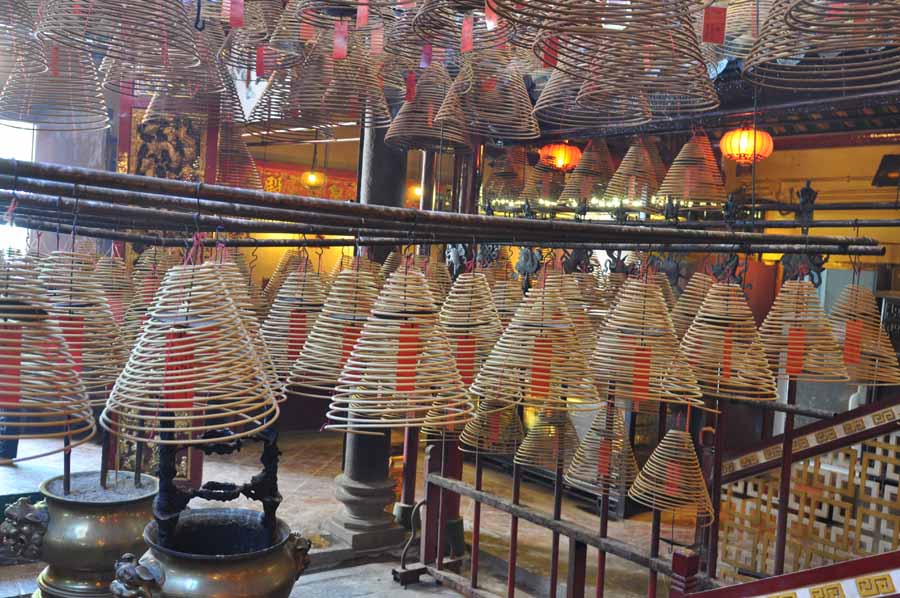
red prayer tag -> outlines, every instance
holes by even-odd
[[[722,351],[722,357],[721,378],[726,380],[730,379],[732,371],[733,334],[732,329],[726,329],[724,337]]]
[[[345,20],[337,20],[334,25],[333,50],[332,58],[336,60],[346,59],[347,55],[347,50],[349,23]]]
[[[557,65],[558,55],[558,45],[559,43],[557,35],[547,39],[544,45],[542,61],[545,66],[550,67],[554,67]]]
[[[473,31],[474,21],[472,15],[468,15],[463,18],[462,23],[460,51],[462,53],[466,53],[472,51],[473,47]]]
[[[632,370],[632,400],[636,411],[638,410],[639,402],[649,399],[649,391],[652,351],[652,347],[644,346],[637,346],[634,351],[634,360]]]
[[[498,17],[493,4],[492,0],[485,0],[484,12],[486,29],[489,31],[493,31],[497,27],[498,21]]]
[[[22,349],[22,327],[18,325],[0,325],[0,404],[18,404],[21,400],[21,371]]]
[[[415,99],[416,91],[416,72],[411,70],[407,72],[406,79],[406,86],[405,101],[411,102]]]
[[[292,310],[289,317],[288,352],[288,358],[293,361],[298,358],[306,339],[307,333],[307,326],[306,313],[298,310]]]
[[[261,78],[266,76],[266,69],[265,65],[266,51],[265,47],[259,46],[256,50],[256,60],[255,69],[257,77]]]
[[[397,7],[402,10],[410,10],[415,8],[415,0],[405,0],[407,1],[402,1],[398,3]]]
[[[422,47],[420,58],[419,68],[425,69],[429,67],[432,61],[433,49],[432,45],[429,43],[425,43]]]
[[[465,385],[468,386],[472,383],[474,377],[475,363],[475,338],[470,335],[463,335],[457,339],[457,362],[461,377]]]
[[[805,337],[806,333],[805,329],[796,327],[791,327],[788,332],[787,355],[786,371],[789,376],[799,376],[803,371],[805,348]]]
[[[715,44],[723,44],[725,40],[726,19],[727,7],[708,6],[704,11],[702,41]]]
[[[383,33],[384,35],[383,27],[379,26],[378,28],[372,30],[370,34],[370,53],[373,57],[381,54],[383,50]]]
[[[537,337],[534,342],[530,394],[536,399],[545,398],[549,395],[551,383],[551,367],[553,355],[553,347],[550,339],[543,337]]]
[[[679,494],[679,490],[681,474],[681,465],[678,463],[671,463],[668,470],[668,474],[666,478],[665,487],[666,493],[671,496],[676,496]]]
[[[858,364],[861,359],[862,320],[852,319],[847,322],[845,326],[844,353],[843,351],[844,362],[848,364]]]
[[[301,41],[307,41],[312,40],[315,36],[315,29],[312,23],[313,13],[312,9],[307,8],[302,11],[299,33]]]
[[[232,28],[238,28],[243,27],[245,22],[244,5],[244,0],[230,0],[229,15],[229,23]]]
[[[481,86],[481,90],[485,92],[492,92],[496,90],[497,86],[497,76],[489,76],[483,80]]]
[[[184,374],[191,371],[194,367],[192,363],[194,357],[191,348],[192,343],[186,332],[181,331],[166,333],[165,379],[164,386],[165,396],[164,407],[178,409],[188,409],[193,407],[194,393],[190,382],[183,379]]]
[[[418,324],[409,322],[400,324],[400,329],[397,356],[396,392],[413,392],[415,388],[415,383],[418,348]]]
[[[489,415],[489,437],[491,444],[496,443],[500,439],[501,429],[501,418],[500,413],[494,412]]]
[[[602,439],[598,450],[597,471],[598,476],[604,477],[609,475],[610,471],[611,451],[611,443],[609,439]]]
[[[356,18],[356,28],[359,29],[364,27],[368,25],[369,17],[369,7],[368,0],[358,0]]]
[[[84,327],[84,320],[82,316],[63,315],[58,317],[58,321],[63,332],[64,337],[75,366],[75,370],[79,373],[82,373],[83,361]]]

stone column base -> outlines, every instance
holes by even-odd
[[[339,539],[347,543],[355,550],[372,550],[400,545],[405,540],[405,530],[394,522],[392,515],[383,509],[394,501],[394,483],[391,479],[375,482],[362,482],[349,479],[346,475],[340,474],[335,478],[336,486],[336,497],[344,506],[344,510],[333,518],[325,522],[325,529]]]

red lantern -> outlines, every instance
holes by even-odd
[[[744,127],[727,132],[720,141],[720,149],[726,158],[745,165],[760,161],[769,157],[774,149],[773,139],[769,133],[756,129]]]
[[[580,160],[582,152],[577,146],[570,145],[566,143],[559,143],[546,145],[540,148],[539,153],[541,162],[546,165],[564,172],[568,172],[574,169]]]

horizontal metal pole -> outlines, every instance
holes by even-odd
[[[737,404],[748,405],[758,409],[770,411],[789,413],[819,419],[828,419],[835,416],[837,412],[810,407],[805,407],[772,401],[759,401],[732,399],[725,399]]]
[[[804,227],[815,228],[829,227],[838,228],[881,227],[900,227],[900,219],[852,219],[830,220],[814,220],[807,223],[796,220],[759,220],[740,220],[729,224],[725,221],[710,221],[706,220],[696,221],[684,221],[684,225],[691,228],[723,228],[729,226],[740,228],[752,227],[757,228],[800,228]]]

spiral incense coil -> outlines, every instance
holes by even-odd
[[[414,266],[424,273],[429,288],[435,301],[438,306],[442,305],[446,297],[450,290],[452,283],[446,264],[441,259],[436,259],[429,254],[428,256],[416,255],[413,260]]]
[[[735,284],[716,283],[710,287],[682,340],[681,348],[705,396],[709,397],[758,401],[776,400],[777,396],[775,382],[758,335],[755,322],[741,287]]]
[[[470,147],[461,109],[457,104],[456,109],[446,108],[447,117],[436,123],[435,118],[445,99],[452,81],[443,64],[435,62],[421,72],[416,79],[414,97],[405,101],[390,126],[385,136],[385,142],[392,146],[407,150],[414,149],[440,151],[468,151]]]
[[[670,311],[673,309],[676,303],[676,298],[667,274],[663,272],[658,271],[650,273],[650,276],[655,284],[659,287],[663,294],[666,304]]]
[[[524,439],[515,454],[514,459],[514,464],[545,468],[553,470],[568,468],[579,444],[579,438],[569,415],[567,411],[546,410],[538,413],[536,422],[527,432]]]
[[[252,189],[263,190],[262,180],[255,161],[243,137],[243,126],[246,120],[234,80],[227,76],[225,88],[220,95],[219,120],[218,157],[216,172],[216,184]]]
[[[535,104],[533,113],[540,123],[567,130],[585,127],[598,129],[622,126],[637,126],[649,122],[652,118],[651,107],[644,94],[624,96],[611,92],[605,99],[595,95],[589,107],[578,104],[577,98],[584,84],[583,80],[565,70],[554,69],[551,73],[548,81]]]
[[[565,173],[539,162],[533,167],[525,167],[525,183],[517,199],[519,203],[532,206],[545,205],[557,205],[557,200],[561,193],[565,183]]]
[[[276,71],[271,75],[259,100],[255,105],[247,119],[245,131],[256,137],[271,143],[292,143],[328,137],[333,137],[333,130],[318,124],[325,119],[321,112],[321,98],[325,92],[327,81],[321,78],[305,78],[299,67],[295,67]],[[325,58],[321,54],[312,57],[313,61],[321,61]]]
[[[710,276],[702,272],[696,272],[691,277],[671,312],[671,316],[676,334],[679,340],[683,338],[699,310],[709,290],[716,281]]]
[[[641,410],[644,403],[660,401],[666,374],[677,350],[677,341],[661,289],[653,282],[630,278],[620,290],[615,306],[610,313],[600,334],[591,359],[590,367],[599,391],[615,398],[617,406]]]
[[[194,445],[217,444],[253,435],[273,424],[279,413],[277,402],[242,320],[221,279],[220,271],[211,264],[175,266],[166,275],[155,298],[148,320],[127,364],[118,379],[100,419],[101,425],[113,434],[134,441],[148,441],[158,444]]]
[[[325,292],[319,275],[315,272],[302,267],[290,273],[278,293],[262,326],[262,335],[273,359],[278,376],[282,379],[286,379],[294,362],[298,359],[309,332],[313,327],[317,317],[325,302]]]
[[[27,2],[22,2],[18,0],[1,0],[0,5],[0,72],[7,73],[17,70],[24,74],[33,75],[45,72],[48,68],[48,62],[44,52],[44,47],[35,37],[35,15],[32,6]]]
[[[413,21],[413,30],[418,37],[434,47],[460,51],[462,44],[462,32],[465,27],[464,22],[467,18],[471,21],[470,42],[473,52],[503,46],[515,36],[515,27],[506,19],[497,19],[493,27],[489,27],[485,17],[483,3],[469,3],[465,7],[457,0],[422,0]]]
[[[594,410],[599,400],[593,382],[588,373],[585,355],[558,286],[552,285],[531,289],[481,368],[469,390],[479,401],[488,401],[495,405],[515,404],[542,410]]]
[[[61,46],[48,46],[46,51],[50,57],[50,68],[46,72],[35,74],[19,69],[13,70],[0,93],[0,119],[28,123],[28,127],[38,125],[42,130],[63,131],[82,131],[101,130],[110,126],[107,108],[96,67],[90,55],[82,51]],[[4,124],[8,126],[18,126],[13,122]]]
[[[743,59],[747,57],[759,36],[759,32],[763,25],[771,8],[772,0],[730,0],[727,8],[725,28],[725,40],[721,50],[728,56]]]
[[[607,403],[602,405],[592,421],[591,426],[582,438],[565,473],[566,483],[583,490],[598,494],[624,494],[634,481],[639,470],[627,433],[623,416],[620,410]]]
[[[612,157],[605,141],[599,137],[591,140],[585,149],[576,167],[566,178],[565,186],[559,198],[560,202],[568,202],[578,205],[587,200],[592,207],[597,207],[599,198],[604,195],[606,188],[614,173]]]
[[[337,383],[342,370],[353,349],[378,295],[378,285],[373,275],[368,271],[348,269],[339,273],[332,284],[322,309],[306,338],[299,357],[292,363],[288,379],[288,385],[293,393],[310,398],[329,398]]]
[[[492,49],[467,53],[459,72],[449,90],[443,105],[436,116],[436,120],[455,118],[456,102],[461,107],[467,128],[471,134],[514,140],[527,140],[539,137],[540,131],[538,124],[532,113],[532,106],[522,74],[509,59],[509,52]]]
[[[48,0],[42,7],[42,17],[38,23],[37,34],[49,45],[58,44],[85,52],[96,53],[131,64],[187,67],[196,66],[200,61],[192,30],[192,17],[189,17],[184,3],[167,0],[147,0],[140,2],[100,2],[86,3],[81,0]]]
[[[172,255],[157,247],[153,247],[142,253],[138,259],[132,274],[133,286],[133,292],[131,300],[128,304],[124,314],[121,332],[123,343],[128,351],[133,347],[140,334],[142,326],[147,317],[148,311],[165,274],[170,268],[180,262]]]
[[[549,274],[538,281],[538,287],[550,287],[555,288],[565,303],[568,315],[573,325],[576,337],[582,349],[588,356],[595,346],[594,325],[588,315],[588,305],[577,280],[573,275],[560,273],[558,274]]]
[[[486,179],[483,191],[484,200],[498,209],[508,208],[518,204],[518,198],[524,186],[524,173],[527,162],[525,150],[521,145],[510,148],[504,148],[501,154],[488,162],[491,167],[490,175]]]
[[[285,251],[280,258],[263,290],[264,297],[267,308],[271,306],[274,301],[277,294],[290,272],[301,269],[307,270],[312,267],[296,248],[292,248]]]
[[[327,429],[349,431],[404,427],[444,428],[461,431],[463,426],[472,419],[473,408],[454,362],[450,345],[439,325],[437,309],[423,274],[413,269],[400,269],[391,275],[375,302],[371,313],[349,358],[345,364],[329,408]]]
[[[592,324],[595,333],[599,330],[609,311],[610,305],[607,297],[599,286],[596,278],[593,273],[587,272],[573,272],[570,276],[576,283],[581,294],[588,317]]]
[[[96,277],[91,259],[85,255],[62,252],[53,252],[40,263],[40,280],[46,289],[50,303],[49,312],[61,330],[71,355],[80,369],[81,377],[88,392],[102,394],[107,386],[114,383],[127,357],[127,350],[121,340],[119,328],[116,323],[103,289]],[[105,395],[91,402],[96,405],[102,405]]]
[[[493,286],[491,290],[494,304],[497,310],[504,331],[517,311],[524,297],[521,282],[516,280],[505,279],[503,280],[498,280]]]
[[[665,24],[689,11],[697,11],[703,7],[703,3],[696,0],[677,0],[673,2],[661,2],[657,0],[639,0],[626,3],[615,3],[611,2],[599,4],[588,0],[528,0],[524,2],[516,0],[498,0],[495,5],[498,14],[515,23],[558,32],[579,32],[589,34],[597,34],[613,29],[624,29],[633,34],[658,32]]]
[[[771,367],[777,376],[796,381],[826,381],[840,382],[849,380],[844,363],[843,353],[835,340],[833,331],[820,304],[816,290],[810,281],[785,281],[770,310],[759,330],[762,345]]]
[[[501,334],[501,323],[485,276],[480,273],[463,273],[457,278],[441,308],[439,316],[440,326],[454,351],[456,364],[465,386],[470,385]]]
[[[381,265],[373,261],[364,255],[342,254],[333,267],[327,278],[329,285],[332,280],[336,279],[339,274],[345,270],[361,270],[366,272],[373,276],[376,284],[379,288],[383,285],[385,280],[381,275]]]
[[[647,206],[652,196],[656,194],[661,182],[657,165],[646,140],[638,138],[632,143],[608,185],[603,200],[614,206],[622,206],[632,208],[642,208]]]
[[[232,28],[225,39],[219,54],[220,62],[230,67],[252,70],[261,78],[276,70],[290,67],[302,62],[303,54],[294,52],[288,53],[277,51],[269,45],[269,40],[273,37],[282,16],[282,0],[246,0],[244,8],[244,26],[237,28]]]
[[[122,258],[109,256],[104,256],[97,261],[94,274],[95,278],[100,285],[105,294],[116,324],[122,327],[125,310],[131,301],[134,289],[132,279]]]
[[[382,264],[379,270],[379,278],[385,280],[400,267],[403,257],[401,252],[395,251],[391,251]]]
[[[690,434],[680,430],[669,430],[644,465],[628,492],[629,498],[651,509],[659,511],[672,511],[694,515],[702,526],[710,525],[714,520],[714,512]]]
[[[885,3],[867,3],[875,11],[870,13],[858,2],[848,3],[848,7],[829,14],[824,2],[791,0],[772,0],[771,7],[760,34],[744,64],[744,76],[756,85],[784,90],[817,92],[838,91],[843,92],[894,89],[900,81],[900,49],[896,42],[897,25],[900,21],[895,14],[878,14]]]
[[[618,294],[627,279],[627,274],[619,272],[598,273],[598,285],[605,299],[609,306],[610,312],[614,307],[618,298]]]
[[[843,348],[843,360],[850,377],[850,381],[857,384],[874,385],[900,385],[900,366],[892,343],[882,325],[875,296],[870,289],[856,284],[850,284],[845,287],[832,309],[829,320],[838,342]]]
[[[724,204],[727,198],[722,177],[708,137],[703,134],[697,134],[683,146],[670,167],[657,192],[657,197],[664,206],[667,199],[673,200],[683,208],[690,208],[700,210]]]
[[[505,257],[501,257],[485,266],[480,270],[485,276],[489,284],[492,289],[498,282],[509,280],[512,269],[509,259]]]
[[[22,444],[17,458],[0,457],[1,465],[50,455],[87,442],[94,435],[95,425],[85,388],[79,374],[79,367],[69,351],[61,330],[50,314],[50,302],[29,260],[4,259],[0,264],[0,360],[3,372],[0,378],[0,441],[43,439],[64,440],[57,447],[49,450],[43,443],[39,454],[28,454],[29,444]]]
[[[524,428],[516,407],[509,405],[493,405],[488,401],[483,401],[478,404],[474,418],[466,424],[459,438],[461,444],[460,449],[465,452],[504,456],[513,456],[516,452],[525,436]]]

